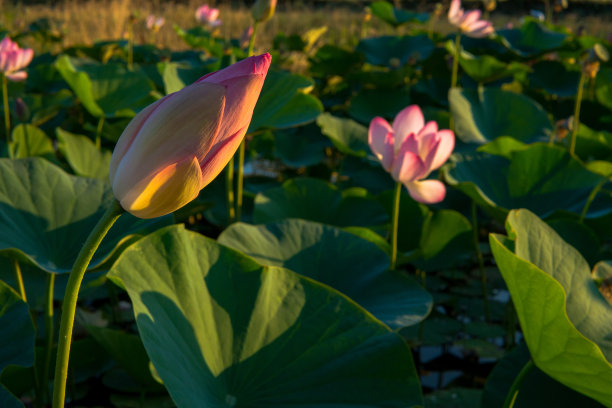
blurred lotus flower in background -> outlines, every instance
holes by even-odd
[[[481,14],[480,10],[476,10],[465,12],[461,7],[461,0],[452,0],[452,1],[448,14],[448,18],[450,23],[458,27],[461,32],[467,36],[479,38],[488,36],[494,32],[492,24],[488,21],[484,20],[480,20]]]
[[[27,73],[21,69],[25,68],[30,63],[33,57],[33,49],[22,49],[7,36],[0,43],[0,70],[10,81],[24,81],[27,77]]]
[[[266,21],[270,19],[274,14],[277,0],[257,0],[254,4],[251,9],[252,16],[256,22],[261,23]]]
[[[207,5],[203,5],[196,10],[195,15],[196,20],[200,23],[209,25],[211,27],[217,27],[221,25],[222,21],[218,19],[219,15],[219,10],[215,8],[210,7]]]
[[[23,100],[22,98],[16,98],[15,101],[15,112],[16,116],[19,120],[20,121],[24,123],[29,119],[30,115],[30,111],[27,105]]]
[[[152,30],[150,31],[157,32],[164,25],[165,21],[166,20],[162,17],[157,17],[151,13],[146,20],[146,25],[147,29]]]
[[[384,169],[389,172],[396,181],[403,183],[414,200],[424,203],[436,203],[442,201],[445,196],[445,187],[443,183],[437,180],[429,180],[419,181],[425,178],[434,170],[442,166],[450,156],[454,147],[455,140],[453,131],[447,130],[439,130],[436,122],[432,121],[425,123],[421,109],[416,105],[411,105],[397,114],[391,127],[387,121],[380,117],[375,118],[370,122],[368,141],[372,151],[381,163]]]
[[[249,27],[245,29],[241,36],[240,40],[240,44],[241,48],[245,48],[248,47],[251,37],[253,34],[254,30],[253,26],[249,26]]]
[[[140,218],[153,218],[173,212],[196,198],[200,190],[212,181],[227,164],[239,146],[247,130],[271,61],[269,53],[246,59],[219,71],[206,75],[188,87],[167,96],[143,109],[127,126],[117,143],[110,164],[110,180],[114,194],[125,210]]]

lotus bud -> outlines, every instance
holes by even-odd
[[[119,139],[111,159],[109,175],[114,195],[125,210],[140,218],[154,218],[173,212],[196,198],[200,190],[214,179],[228,163],[240,144],[249,126],[254,107],[261,91],[271,60],[269,53],[246,59],[219,71],[206,75],[191,85],[165,97],[145,108],[132,119]]]
[[[270,19],[274,14],[277,0],[257,0],[252,7],[251,10],[252,15],[255,21],[259,23],[262,23]]]
[[[16,98],[15,103],[15,113],[20,122],[25,122],[29,119],[30,115],[30,111],[26,103],[20,98]]]

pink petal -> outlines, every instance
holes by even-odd
[[[406,187],[411,197],[416,201],[426,204],[432,204],[441,202],[445,197],[446,190],[444,184],[437,180],[427,180],[423,181],[416,181],[407,183],[403,183]]]
[[[460,19],[463,13],[461,9],[461,1],[459,0],[452,0],[449,10],[448,14],[448,18],[450,23],[456,25]]]
[[[249,57],[226,68],[206,75],[200,78],[197,82],[211,82],[225,85],[227,80],[232,80],[238,77],[248,75],[266,75],[271,62],[271,55],[268,53],[257,56]]]
[[[25,80],[27,77],[27,73],[24,71],[19,71],[8,74],[5,74],[7,78],[8,79],[14,82],[19,82]]]
[[[478,21],[481,15],[481,14],[480,10],[475,10],[465,13],[462,23],[462,26],[468,26]]]
[[[402,148],[395,157],[391,170],[392,177],[397,181],[404,183],[416,180],[422,175],[425,170],[424,164],[419,156],[406,148],[407,144],[404,144]]]
[[[494,29],[491,23],[487,21],[479,21],[471,25],[469,30],[465,34],[470,37],[479,38],[485,37],[493,33]]]
[[[393,127],[395,139],[395,149],[399,150],[402,143],[406,137],[413,133],[418,134],[424,126],[424,118],[420,108],[416,105],[411,105],[399,112],[393,122]]]
[[[438,126],[436,122],[434,121],[428,121],[418,134],[416,139],[419,139],[424,136],[428,134],[435,133],[438,131]]]
[[[384,147],[382,157],[380,160],[383,166],[386,171],[391,171],[392,166],[395,158],[394,145],[394,136],[392,132],[388,132],[385,138]]]
[[[454,148],[455,144],[455,140],[454,133],[450,130],[441,130],[437,132],[437,136],[439,140],[439,144],[438,146],[430,167],[430,170],[434,170],[440,167],[447,161],[451,154]]]
[[[370,123],[368,134],[368,143],[372,152],[374,153],[378,160],[382,160],[383,156],[385,152],[385,142],[388,134],[392,133],[392,129],[386,120],[380,117],[375,117]]]
[[[248,124],[247,126],[239,130],[234,134],[224,138],[219,142],[214,145],[204,159],[200,164],[202,176],[200,189],[207,185],[225,168],[227,164],[234,155],[241,143],[248,128]]]

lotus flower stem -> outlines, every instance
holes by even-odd
[[[102,148],[101,147],[101,135],[104,124],[105,118],[103,115],[99,120],[96,132],[95,139],[95,144],[98,149]]]
[[[391,260],[390,269],[395,271],[397,259],[397,237],[398,233],[399,213],[400,198],[401,196],[402,183],[397,181],[395,190],[393,212],[391,228]]]
[[[115,200],[100,219],[88,237],[81,249],[70,273],[63,302],[59,334],[59,338],[55,371],[52,408],[63,408],[65,403],[66,383],[68,374],[69,358],[75,314],[78,297],[79,289],[88,265],[101,242],[115,222],[124,211],[119,202]]]
[[[243,201],[244,170],[245,152],[246,148],[245,141],[247,139],[243,139],[239,147],[238,158],[237,178],[236,193],[236,209],[235,216],[237,221],[241,220],[242,207]],[[258,21],[255,21],[253,25],[253,31],[249,40],[247,55],[249,57],[253,56],[254,45],[257,32],[258,25]]]
[[[517,376],[512,384],[511,388],[506,397],[503,407],[506,408],[512,408],[518,395],[522,383],[529,372],[530,372],[534,365],[533,360],[530,359],[521,370]]]
[[[254,49],[255,39],[257,33],[258,23],[256,20],[253,25],[253,31],[251,36],[249,40],[248,50],[247,52],[247,56],[253,56]]]
[[[42,396],[45,400],[49,393],[48,380],[53,347],[54,333],[54,297],[55,275],[54,273],[49,273],[47,277],[47,288],[45,306],[46,306],[45,313],[45,324],[46,338],[45,355],[41,383],[43,389]]]
[[[453,57],[453,63],[451,81],[451,88],[455,88],[457,86],[458,76],[459,55],[461,46],[460,44],[461,36],[461,32],[459,31],[456,36],[455,43],[455,53]]]
[[[27,298],[24,285],[21,269],[19,263],[18,259],[13,258],[12,261],[19,293],[21,297],[24,302],[27,302]]]
[[[2,75],[2,83],[3,101],[4,113],[5,129],[7,145],[9,146],[9,152],[11,151],[10,144],[11,140],[11,136],[10,132],[11,130],[10,119],[10,115],[8,101],[8,92],[7,77],[4,75]]]
[[[577,135],[579,126],[579,118],[584,85],[586,78],[586,74],[583,72],[581,75],[579,82],[575,104],[574,116],[573,120],[572,133],[570,147],[570,154],[573,155],[575,154],[575,150],[576,140]]]
[[[590,207],[596,196],[603,186],[607,183],[608,179],[606,178],[605,178],[593,188],[581,213],[579,221],[581,223],[583,222]]]
[[[133,23],[132,19],[130,16],[128,23],[128,59],[127,64],[130,71],[133,69],[133,48],[134,42]]]
[[[228,213],[228,223],[232,224],[235,220],[235,211],[234,188],[234,158],[231,158],[227,166],[226,173],[226,193]]]
[[[477,211],[476,203],[472,200],[471,216],[472,214],[472,223],[474,246],[478,262],[481,275],[482,292],[484,307],[485,318],[485,322],[488,322],[490,319],[490,312],[488,300],[487,279],[486,272],[484,266],[483,256],[479,246],[479,236],[478,232]]]
[[[550,5],[550,0],[544,0],[545,6],[546,23],[551,23],[552,21],[552,8]]]

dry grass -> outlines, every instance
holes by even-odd
[[[64,35],[63,47],[79,44],[91,44],[96,41],[123,38],[125,34],[129,16],[132,12],[139,18],[134,27],[136,41],[145,42],[150,38],[143,22],[150,13],[165,17],[166,23],[157,35],[155,40],[159,46],[177,50],[187,48],[171,27],[175,24],[184,28],[195,26],[194,11],[204,0],[191,0],[185,4],[177,4],[161,0],[67,0],[58,6],[36,5],[27,6],[21,5],[15,6],[4,0],[0,0],[0,6],[2,10],[2,25],[13,32],[25,30],[30,23],[40,18],[49,18]],[[313,9],[302,6],[290,6],[279,10],[274,18],[260,27],[257,39],[260,50],[270,49],[275,33],[301,34],[314,27],[329,26],[324,41],[335,44],[354,44],[362,29],[364,13],[358,9],[336,6]],[[244,6],[236,8],[221,4],[219,6],[223,23],[219,30],[219,35],[226,38],[239,38],[244,29],[251,24],[251,16],[248,8]],[[589,34],[605,37],[610,29],[610,22],[606,22],[600,17],[580,17],[568,12],[563,21],[569,28],[588,27]],[[369,35],[390,34],[392,30],[374,17],[369,25]],[[517,21],[518,17],[503,15],[494,12],[493,21],[497,27],[502,27],[509,21]],[[437,28],[444,32],[451,30],[443,17]]]

